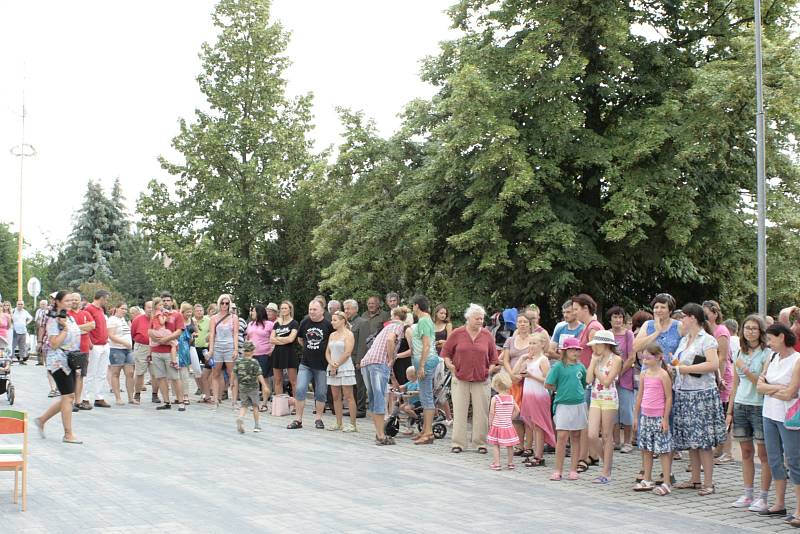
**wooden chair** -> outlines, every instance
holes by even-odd
[[[0,471],[14,471],[15,475],[13,498],[14,503],[18,503],[19,479],[21,474],[22,511],[26,511],[27,499],[27,473],[28,419],[27,412],[12,410],[0,410],[0,435],[23,434],[22,447],[0,447],[3,451],[0,455]]]

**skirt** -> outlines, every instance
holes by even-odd
[[[712,389],[688,391],[676,390],[674,396],[672,437],[675,450],[711,449],[726,441],[726,430],[721,400],[717,387]]]
[[[522,397],[522,402],[520,406],[520,414],[523,421],[528,425],[532,426],[534,425],[542,429],[544,433],[544,441],[550,445],[555,447],[556,441],[555,434],[553,429],[551,413],[551,403],[550,396],[545,392],[538,394],[531,392],[525,392]]]
[[[520,440],[514,428],[512,427],[500,427],[492,425],[487,436],[486,441],[488,444],[501,446],[502,447],[510,447],[519,444]]]
[[[574,405],[556,404],[554,420],[556,430],[565,430],[576,431],[586,429],[588,425],[587,407],[585,403],[581,403]]]
[[[671,429],[663,433],[661,426],[663,417],[651,417],[640,414],[637,435],[637,444],[640,450],[659,454],[671,452],[673,448]]]

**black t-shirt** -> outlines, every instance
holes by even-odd
[[[283,325],[276,321],[273,327],[273,331],[277,337],[289,337],[293,329],[294,330],[299,330],[299,323],[293,319],[288,324]],[[286,361],[290,361],[294,353],[294,342],[293,344],[279,345],[275,345],[273,351],[273,356],[278,361],[285,357]]]
[[[323,370],[327,369],[327,362],[325,356],[329,337],[333,329],[331,322],[324,319],[316,323],[307,317],[301,321],[298,331],[298,337],[304,339],[304,345],[302,353],[301,363],[312,369]]]

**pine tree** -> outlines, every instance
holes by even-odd
[[[117,253],[121,248],[124,241],[130,234],[130,224],[127,212],[124,203],[125,199],[123,195],[119,178],[115,178],[112,188],[111,195],[109,200],[110,218],[110,233],[108,245],[112,253]],[[111,242],[112,238],[116,243]]]

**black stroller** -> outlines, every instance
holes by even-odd
[[[15,395],[15,389],[10,377],[11,371],[10,360],[6,359],[2,351],[0,349],[0,396],[5,392],[10,405],[14,405]]]
[[[435,371],[433,392],[436,406],[440,406],[445,402],[449,402],[449,396],[451,377],[449,372],[445,371],[444,364],[440,362]],[[385,423],[384,429],[386,436],[395,437],[399,432],[402,413],[400,408],[404,396],[409,397],[417,394],[405,394],[394,390],[396,397],[392,413]],[[435,439],[443,439],[447,433],[446,419],[445,412],[438,407],[433,419],[432,431]],[[423,426],[423,409],[417,402],[414,408],[414,418],[411,422],[421,433]]]

